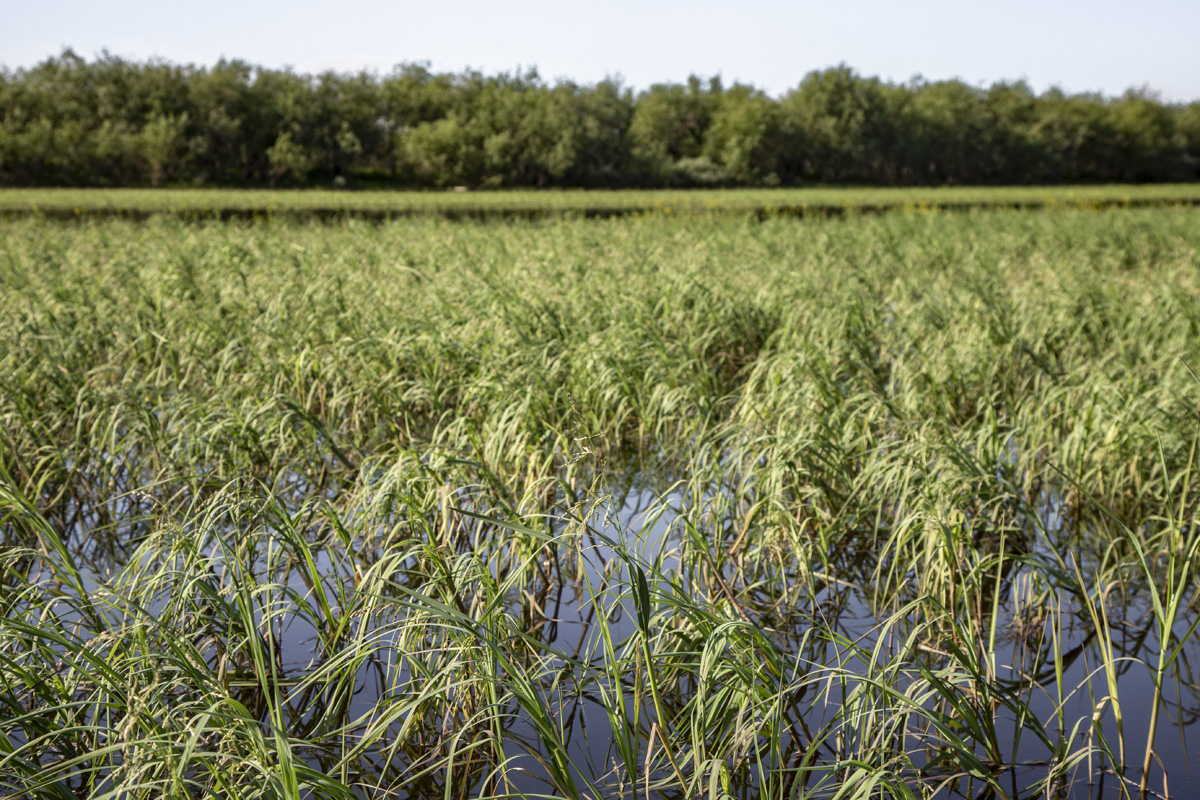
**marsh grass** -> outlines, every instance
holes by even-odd
[[[802,188],[679,190],[499,190],[462,193],[439,191],[392,191],[266,190],[262,189],[0,188],[0,215],[11,217],[28,215],[67,219],[89,219],[110,216],[138,218],[150,215],[174,215],[191,219],[298,218],[309,219],[390,219],[429,216],[457,219],[552,219],[562,217],[606,217],[648,214],[671,217],[747,215],[757,218],[824,216],[900,210],[927,212],[941,209],[1058,208],[1090,208],[1193,205],[1200,201],[1200,184],[1112,184],[1015,187],[902,187],[898,188],[813,186]]]
[[[823,222],[641,219],[484,225],[418,220],[381,226],[8,221],[0,251],[0,536],[4,537],[0,633],[0,792],[9,797],[937,797],[1130,796],[1192,785],[1159,715],[1187,742],[1200,702],[1195,679],[1196,440],[1200,216],[1193,210],[894,215]]]

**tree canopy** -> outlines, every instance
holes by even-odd
[[[533,70],[515,74],[434,73],[424,64],[402,63],[386,74],[368,72],[309,75],[232,60],[209,67],[123,59],[106,53],[90,62],[67,50],[28,69],[0,69],[0,185],[304,185],[341,177],[354,183],[424,186],[629,187],[849,183],[885,185],[1192,181],[1200,179],[1200,103],[1166,104],[1148,89],[1132,89],[1118,97],[1048,91],[1039,94],[1021,82],[980,87],[957,81],[889,82],[861,75],[844,65],[810,73],[779,99],[750,86],[694,76],[683,84],[658,84],[638,93],[614,79],[588,85],[545,81]]]

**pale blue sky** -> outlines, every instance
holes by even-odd
[[[399,61],[429,61],[436,70],[458,71],[470,66],[491,73],[536,65],[543,77],[592,82],[617,73],[636,89],[661,81],[681,81],[691,72],[749,82],[777,95],[796,85],[806,71],[845,62],[864,74],[904,81],[919,73],[930,79],[958,77],[972,83],[1025,78],[1039,91],[1056,84],[1070,91],[1101,91],[1111,95],[1144,83],[1174,102],[1200,99],[1200,0],[1176,0],[1033,2],[1028,1],[836,2],[630,2],[626,0],[584,3],[522,1],[382,2],[375,0],[208,0],[177,3],[148,0],[0,0],[0,65],[29,66],[69,45],[89,59],[105,48],[122,56],[209,64],[226,55],[273,67],[290,65],[300,71],[371,69],[385,71]]]

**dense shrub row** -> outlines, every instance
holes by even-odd
[[[127,60],[106,54],[90,62],[68,50],[29,69],[0,70],[0,183],[7,185],[158,185],[163,183],[288,184],[345,179],[425,186],[626,186],[767,185],[811,182],[895,184],[1177,181],[1200,179],[1200,103],[1166,104],[1148,90],[1132,90],[1116,98],[1051,90],[1038,95],[1025,83],[998,83],[984,89],[956,81],[891,83],[858,75],[846,66],[811,73],[780,99],[749,86],[693,77],[685,84],[660,84],[638,93],[611,79],[592,85],[544,81],[533,71],[518,74],[434,73],[422,64],[401,64],[385,76],[372,73],[307,75],[227,60],[210,67]]]

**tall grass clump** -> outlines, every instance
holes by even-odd
[[[896,214],[809,222],[659,217],[487,224],[419,219],[388,223],[7,220],[0,252],[0,797],[523,797],[622,798],[1127,797],[1192,791],[1185,747],[1195,744],[1197,410],[1200,397],[1200,213],[1189,209]]]

